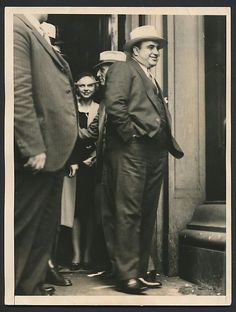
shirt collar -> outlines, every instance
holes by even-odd
[[[132,57],[133,60],[137,62],[144,72],[148,78],[150,78],[150,74],[147,68],[136,59]]]
[[[28,20],[34,27],[44,38],[48,43],[50,46],[51,44],[51,42],[49,37],[47,33],[43,28],[40,22],[32,15],[24,15]]]

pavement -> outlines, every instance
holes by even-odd
[[[55,286],[56,290],[55,296],[122,296],[129,296],[131,295],[118,292],[115,288],[112,280],[103,277],[103,274],[98,273],[92,275],[90,271],[82,270],[71,272],[68,270],[61,270],[62,274],[67,278],[71,279],[73,285],[65,287]],[[160,274],[160,280],[163,284],[162,288],[154,289],[148,289],[145,293],[146,295],[155,296],[219,296],[224,295],[219,291],[210,287],[201,285],[196,285],[187,281],[183,280],[178,277],[168,277]]]
[[[231,299],[210,287],[196,285],[181,279],[178,277],[169,277],[162,275],[159,276],[161,282],[162,280],[163,287],[158,289],[149,289],[140,295],[134,295],[118,292],[113,285],[113,281],[102,277],[102,275],[95,274],[90,274],[91,272],[81,270],[74,272],[70,272],[68,269],[62,272],[65,277],[70,278],[73,284],[72,286],[55,286],[56,291],[53,296],[18,296],[14,297],[14,304],[19,305],[23,305],[72,306],[75,312],[75,306],[85,307],[83,306],[96,306],[96,309],[103,306],[158,306],[184,306],[228,305]]]

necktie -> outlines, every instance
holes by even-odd
[[[155,87],[155,91],[157,91],[154,93],[158,94],[159,92],[155,78],[153,77],[150,71],[151,70],[146,71],[148,72],[148,76],[150,80],[151,80]]]
[[[39,27],[41,31],[41,33],[45,40],[51,45],[51,43],[50,39],[48,35],[42,27]]]
[[[148,72],[148,76],[150,80],[155,84],[153,85],[156,85],[155,80],[150,71],[151,70],[146,71]]]

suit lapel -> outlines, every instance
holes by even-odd
[[[105,111],[105,107],[103,101],[101,101],[99,105],[99,123],[98,121],[99,128],[99,132],[101,132],[101,131],[104,126],[106,114]]]
[[[171,125],[172,121],[171,120],[171,116],[169,110],[167,106],[166,101],[164,98],[162,91],[157,81],[156,82],[156,78],[155,80],[156,84],[159,91],[159,95],[162,101],[166,114],[166,116],[168,120],[169,125]]]
[[[129,61],[136,70],[142,79],[145,89],[147,95],[150,100],[158,112],[160,113],[160,112],[156,103],[156,98],[153,89],[152,84],[153,84],[145,74],[143,70],[136,61],[131,59]]]
[[[59,66],[63,68],[64,67],[66,62],[63,60],[65,62],[62,62],[56,54],[52,47],[43,37],[33,25],[22,15],[18,15],[18,19],[19,17],[24,23],[28,27],[32,30],[33,35],[36,37],[39,42],[55,61]]]
[[[59,54],[61,53],[59,53],[52,48],[55,55],[57,57],[59,61],[63,66],[61,69],[64,68],[62,69],[66,70],[68,75],[70,79],[70,81],[73,87],[74,87],[74,82],[71,72],[69,65],[65,59]]]
[[[142,69],[136,61],[131,59],[129,62],[131,62],[133,67],[135,67],[135,68],[141,77],[145,87],[145,90],[149,99],[150,99],[156,109],[157,109],[158,113],[160,113],[160,112],[156,103],[156,98],[154,94],[153,89],[151,85],[152,82],[148,80],[148,77],[147,77]],[[169,125],[171,125],[171,118],[165,99],[164,99],[162,91],[159,85],[156,80],[155,80],[157,88],[158,88],[159,92],[159,96],[164,106]]]

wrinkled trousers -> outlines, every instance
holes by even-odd
[[[122,141],[116,136],[110,136],[107,139],[104,157],[104,164],[102,180],[102,203],[101,207],[102,211],[102,219],[107,247],[117,281],[145,276],[148,268],[148,262],[151,250],[152,239],[156,217],[160,192],[163,179],[163,175],[167,162],[167,150],[156,140],[145,137],[135,138],[126,143]]]
[[[40,284],[44,283],[48,265],[48,261],[51,256],[52,246],[55,239],[56,232],[60,219],[60,206],[62,188],[63,176],[62,172],[49,173],[41,172],[35,174],[22,170],[15,170],[15,210],[14,225],[15,247],[15,291],[16,295],[33,295],[37,293],[37,289]]]

